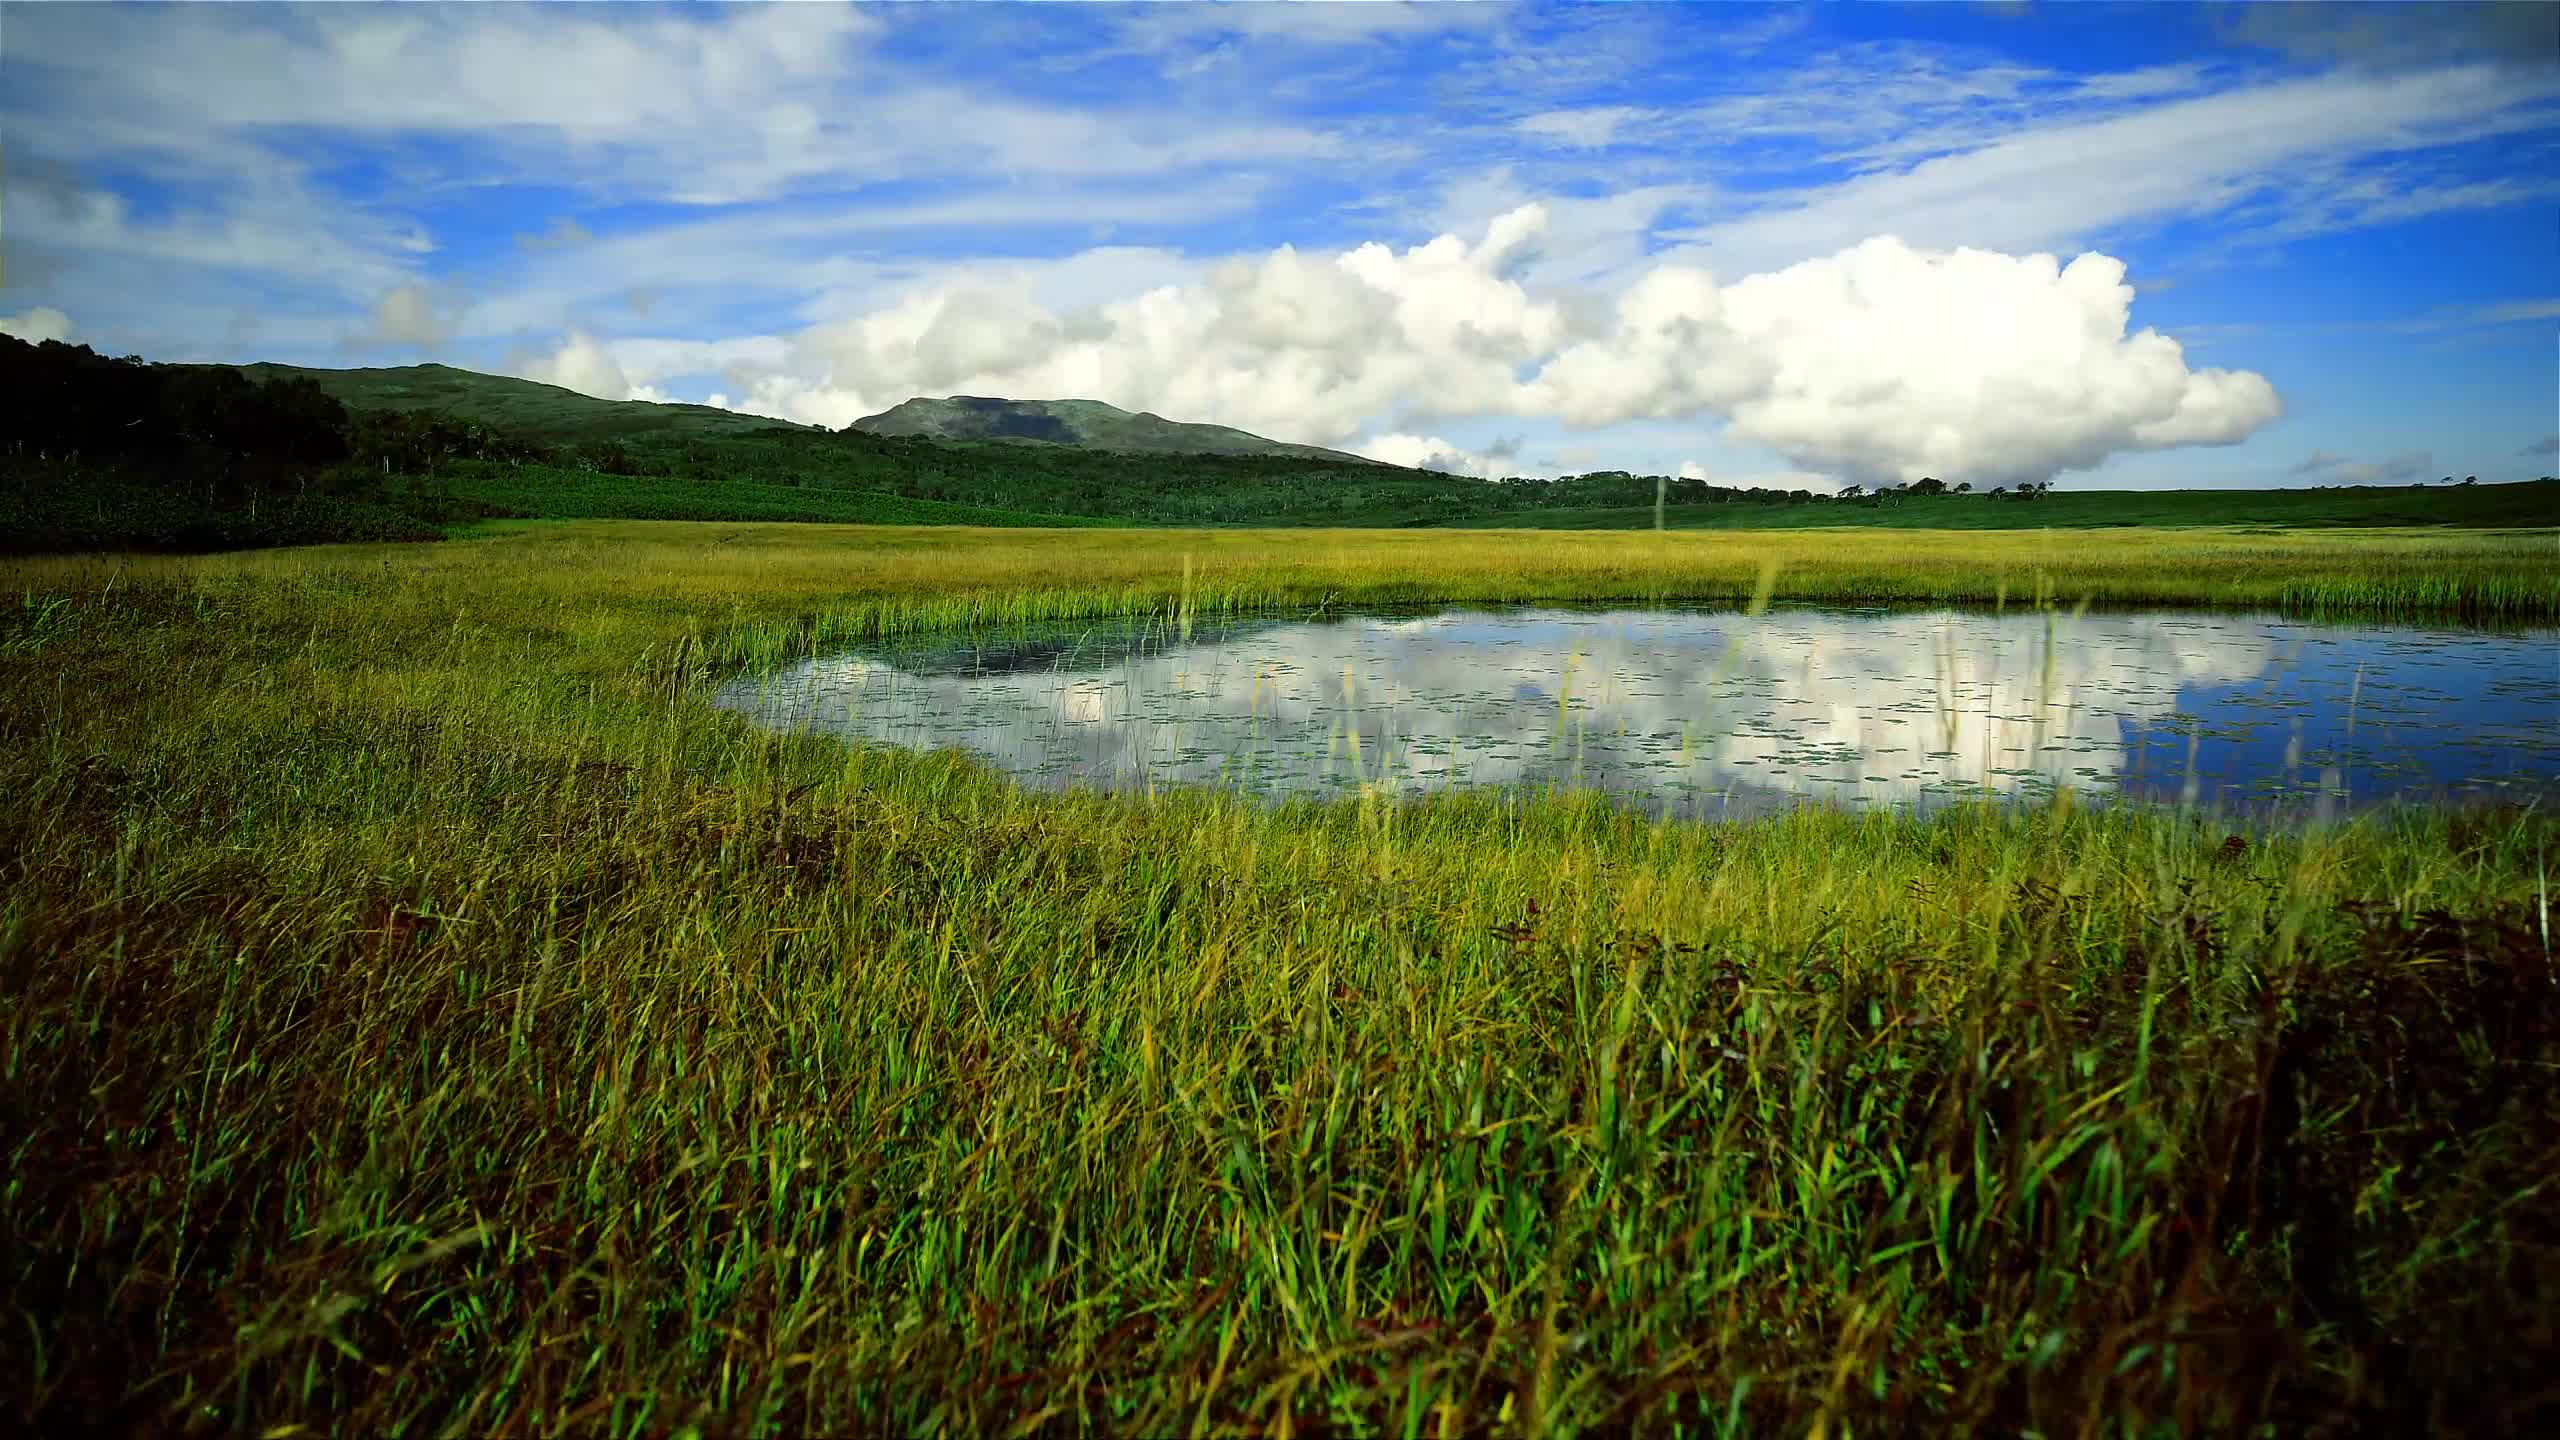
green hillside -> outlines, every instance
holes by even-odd
[[[701,405],[602,400],[562,387],[514,377],[485,374],[437,364],[374,368],[330,369],[260,363],[235,367],[255,379],[307,378],[352,410],[432,410],[498,427],[542,443],[567,444],[644,438],[704,438],[743,435],[770,428],[805,430],[813,427]]]
[[[1135,453],[1284,456],[1362,465],[1381,464],[1346,452],[1274,441],[1233,427],[1167,420],[1151,413],[1133,413],[1092,400],[1021,401],[987,397],[911,398],[890,410],[855,421],[851,429],[867,434],[953,440],[1000,440]]]
[[[946,441],[773,428],[740,436],[684,437],[648,433],[590,444],[555,462],[555,469],[591,471],[589,484],[548,494],[536,514],[603,519],[628,511],[590,508],[624,480],[647,480],[662,494],[692,487],[699,505],[720,508],[755,495],[755,513],[708,517],[842,519],[826,496],[850,493],[1003,511],[1027,517],[1022,523],[1391,526],[1416,523],[1418,517],[1457,517],[1503,497],[1479,482],[1414,470],[1276,456],[1146,455],[1004,441]],[[457,494],[519,509],[525,487],[495,462],[453,468],[447,478]],[[778,489],[810,497],[805,513],[779,513],[764,507]]]
[[[1270,440],[1226,427],[1182,424],[1089,401],[993,402],[1004,414],[968,421],[949,401],[918,401],[837,432],[697,405],[605,401],[553,385],[436,365],[336,370],[259,363],[235,368],[259,380],[307,379],[353,412],[437,413],[563,452],[542,473],[518,475],[499,462],[459,462],[438,472],[456,501],[513,515],[547,518],[674,518],[1059,525],[1106,523],[1392,526],[1439,522],[1515,501],[1476,481]],[[999,431],[1028,425],[1052,437],[1045,442]]]

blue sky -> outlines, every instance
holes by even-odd
[[[2343,483],[2560,471],[2560,6],[1158,4],[1139,6],[46,6],[0,5],[0,327],[158,358],[380,366],[430,360],[545,379],[602,395],[706,401],[837,426],[916,394],[1076,395],[1479,474],[1618,468],[1808,486],[1939,476],[2086,487]]]

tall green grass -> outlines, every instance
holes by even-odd
[[[1279,554],[1205,536],[943,535],[636,526],[522,530],[456,546],[10,567],[0,625],[0,1258],[0,1392],[30,1431],[446,1433],[1910,1433],[2518,1432],[2541,1392],[2534,1347],[2560,1267],[2549,819],[2531,812],[2413,813],[2271,834],[2163,812],[1963,809],[1928,819],[1815,810],[1738,826],[1665,823],[1564,794],[1263,806],[1187,791],[1147,799],[1024,793],[964,761],[761,734],[700,702],[724,672],[769,650],[951,621],[1410,598],[1611,598],[1893,575],[1883,551],[1456,545],[1345,535]],[[2518,552],[2403,546],[2187,550],[2172,584],[2246,586],[2421,562],[2497,574]],[[2045,572],[2051,597],[2134,577],[2062,549],[1990,556],[1911,550],[1913,589]]]
[[[2398,575],[2288,581],[2279,593],[2277,607],[2289,613],[2319,616],[2390,618],[2457,617],[2471,621],[2545,620],[2554,613],[2553,592],[2547,576],[2515,575],[2404,574]]]

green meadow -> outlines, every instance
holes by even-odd
[[[965,760],[759,732],[706,699],[741,670],[888,635],[1016,620],[1547,600],[2225,606],[2323,616],[2551,623],[2560,603],[2551,529],[1494,532],[988,529],[625,521],[484,521],[448,543],[0,560],[0,1304],[0,1380],[29,1433],[1688,1435],[2522,1433],[2547,1409],[2560,1257],[2560,990],[2549,948],[2555,824],[2531,808],[2375,813],[2319,828],[2263,829],[2141,809],[1963,807],[1929,817],[1816,808],[1730,826],[1669,822],[1562,793],[1260,805],[1213,793],[1033,794]]]

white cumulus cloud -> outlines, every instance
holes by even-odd
[[[0,332],[29,343],[41,343],[48,340],[67,341],[74,332],[69,316],[59,308],[38,306],[14,315],[0,316]]]
[[[2133,295],[2121,261],[2090,252],[2063,266],[2051,255],[2011,256],[1978,250],[1924,251],[1881,236],[1844,252],[1718,287],[1706,272],[1676,265],[1655,269],[1625,294],[1612,332],[1566,349],[1527,386],[1530,405],[1578,427],[1717,411],[1733,437],[1766,445],[1800,466],[1867,482],[1916,480],[1926,473],[2002,484],[2095,465],[2117,451],[2238,442],[2281,413],[2274,387],[2256,373],[2189,369],[2177,342],[2150,329],[2126,334]]]
[[[1184,419],[1215,421],[1296,443],[1341,444],[1388,410],[1416,416],[1499,413],[1512,407],[1519,366],[1555,348],[1565,333],[1561,306],[1532,297],[1511,274],[1533,255],[1545,218],[1533,205],[1498,218],[1475,245],[1449,235],[1400,252],[1374,242],[1335,255],[1306,255],[1291,247],[1214,267],[1204,277],[1057,314],[999,277],[973,277],[803,332],[781,372],[741,380],[796,417],[837,425],[919,394],[981,393],[1036,398],[1089,398]]]
[[[603,399],[618,401],[635,397],[635,387],[606,345],[583,333],[573,332],[553,355],[535,360],[523,368],[524,377]]]
[[[1357,446],[1354,453],[1394,465],[1490,479],[1501,478],[1512,471],[1506,455],[1470,451],[1438,437],[1398,433],[1381,434]]]
[[[1375,242],[1330,255],[1283,248],[1192,270],[1186,278],[1097,303],[1063,306],[1022,277],[980,270],[921,284],[892,302],[821,323],[789,339],[752,337],[720,342],[600,341],[577,331],[526,374],[617,400],[670,375],[720,370],[741,409],[837,427],[920,394],[1090,399],[1299,442],[1341,446],[1366,431],[1372,457],[1472,474],[1499,474],[1503,454],[1474,454],[1427,432],[1430,420],[1503,415],[1593,429],[1634,421],[1721,419],[1726,438],[1767,447],[1808,480],[1889,483],[1933,475],[1991,486],[2092,467],[2119,452],[2238,442],[2281,413],[2274,387],[2257,373],[2190,368],[2176,340],[2129,324],[2134,292],[2116,258],[1917,249],[1891,237],[1726,284],[1693,265],[1657,264],[1609,301],[1527,285],[1545,237],[1547,210],[1531,203],[1491,218],[1474,242],[1449,234],[1400,252]]]

